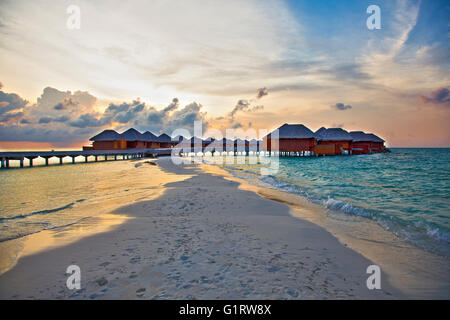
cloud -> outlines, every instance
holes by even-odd
[[[70,122],[70,126],[79,128],[96,127],[101,127],[109,123],[109,118],[104,118],[100,117],[100,119],[97,114],[91,114],[87,113],[89,114],[84,114],[80,116],[77,120]]]
[[[202,112],[203,105],[193,102],[181,109],[176,111],[170,116],[168,118],[163,124],[165,129],[172,131],[178,128],[184,128],[189,130],[193,130],[194,121],[203,121],[203,130],[208,127],[209,123],[206,117],[206,112]]]
[[[344,64],[340,64],[336,65],[320,70],[319,69],[319,73],[324,74],[333,78],[341,82],[346,81],[363,81],[370,80],[371,76],[363,70],[363,66],[358,63],[348,63]]]
[[[352,109],[352,106],[350,105],[346,105],[342,103],[336,103],[332,108],[339,110],[343,110]]]
[[[231,120],[234,120],[234,117],[237,112],[240,111],[248,110],[250,106],[250,102],[247,100],[245,100],[241,99],[240,101],[239,99],[236,105],[232,111],[230,112]]]
[[[423,102],[427,104],[429,103],[432,104],[443,107],[450,108],[450,92],[448,88],[443,87],[435,90],[426,96],[422,94],[419,94],[419,99]]]
[[[85,141],[91,136],[102,129],[113,128],[119,131],[133,127],[142,132],[149,130],[158,133],[162,131],[169,133],[178,128],[182,128],[193,131],[194,121],[201,120],[205,129],[208,125],[207,113],[202,111],[203,105],[193,102],[181,107],[178,98],[174,98],[166,107],[161,108],[149,105],[139,99],[132,100],[131,102],[111,103],[100,113],[95,105],[97,98],[86,92],[77,91],[73,93],[61,91],[47,86],[35,104],[31,105],[17,94],[0,92],[0,141],[69,142]]]
[[[23,112],[15,112],[13,113],[7,113],[1,116],[0,117],[0,123],[7,123],[12,121],[16,121],[20,119],[23,115]]]
[[[41,124],[46,124],[51,122],[52,120],[52,118],[48,117],[43,117],[41,118],[40,118],[38,123]]]
[[[43,117],[39,119],[38,123],[41,124],[47,124],[53,122],[65,122],[69,120],[70,120],[70,118],[66,116],[62,116],[54,118],[50,117]],[[21,121],[22,124],[26,124],[31,123],[27,120],[25,119],[21,119],[25,121]]]
[[[64,100],[63,101],[56,104],[53,108],[56,110],[64,110],[70,107],[76,106],[80,103],[76,101],[71,100],[73,99],[71,98],[64,98]]]
[[[18,95],[14,93],[6,93],[2,91],[0,91],[0,115],[3,115],[9,112],[23,109],[28,103],[28,101],[24,99],[23,99]]]
[[[268,89],[265,87],[257,89],[257,92],[256,99],[260,99],[264,96],[268,95]]]
[[[110,104],[105,111],[104,115],[102,116],[102,120],[105,124],[112,121],[124,124],[128,123],[138,118],[140,114],[145,108],[145,104],[138,99],[128,103],[124,102],[119,105],[115,104]]]
[[[230,120],[232,123],[234,120],[234,118],[237,112],[254,112],[260,110],[261,110],[265,107],[261,105],[259,105],[252,107],[251,106],[254,100],[239,99],[237,103],[233,109],[229,114],[231,119]],[[262,88],[257,90],[257,99],[260,99],[263,96],[268,94],[268,93],[266,88]],[[260,94],[262,95],[258,98],[258,94],[259,96]]]

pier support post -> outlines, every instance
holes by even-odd
[[[29,161],[29,167],[33,167],[33,159],[37,158],[37,156],[29,156],[31,157],[26,157]]]
[[[5,166],[5,159],[3,158],[1,158],[1,168],[4,168]]]
[[[59,164],[62,165],[63,163],[63,158],[61,155],[59,158]]]
[[[84,156],[86,164],[88,161],[88,156]]]
[[[75,164],[75,160],[76,156],[71,156],[72,160],[72,164]]]
[[[10,167],[9,160],[7,157],[5,161],[6,161],[6,168],[9,168]]]
[[[45,161],[45,165],[48,166],[49,164],[49,157],[44,157]],[[30,159],[30,166],[32,166],[32,159]]]
[[[98,162],[98,157],[99,156],[95,155],[95,162]]]
[[[24,166],[24,159],[23,158],[19,159],[20,161],[20,167],[23,168]]]

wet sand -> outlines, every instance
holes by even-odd
[[[239,188],[239,183],[215,174],[208,173],[193,164],[174,166],[169,159],[160,159],[157,167],[149,166],[142,173],[152,180],[152,175],[183,176],[183,179],[166,183],[158,196],[151,199],[141,199],[110,212],[127,218],[105,231],[82,237],[78,240],[41,250],[21,257],[15,267],[0,276],[0,298],[35,299],[382,299],[403,298],[406,296],[391,285],[387,274],[381,273],[382,290],[368,290],[366,286],[366,268],[374,263],[343,244],[329,232],[313,223],[293,216],[290,205],[264,198],[252,191]],[[74,264],[81,268],[81,290],[70,290],[66,287],[67,267]],[[59,230],[47,230],[55,239]],[[27,241],[37,241],[37,236],[31,234]]]

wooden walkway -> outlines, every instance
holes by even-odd
[[[166,155],[171,155],[172,149],[167,148],[157,149],[150,148],[148,149],[138,149],[116,150],[108,150],[64,151],[28,151],[6,152],[0,152],[1,168],[9,168],[11,159],[20,161],[20,167],[25,167],[25,160],[27,160],[29,168],[33,166],[33,160],[39,157],[45,159],[45,165],[49,165],[49,159],[54,157],[59,158],[59,164],[63,164],[63,159],[67,157],[72,157],[72,163],[76,163],[74,159],[81,156],[85,158],[85,162],[98,162],[99,157],[103,157],[107,162],[108,157],[114,157],[114,160],[119,160],[132,159],[146,157],[156,157]],[[88,161],[88,157],[94,157],[94,161]]]

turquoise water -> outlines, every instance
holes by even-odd
[[[329,210],[336,211],[351,215],[363,216],[374,221],[403,239],[428,250],[450,257],[450,149],[393,149],[391,153],[367,155],[311,158],[286,157],[280,158],[279,169],[276,174],[269,176],[260,176],[261,164],[228,165],[227,168],[239,176],[270,184],[273,188],[301,195]]]

